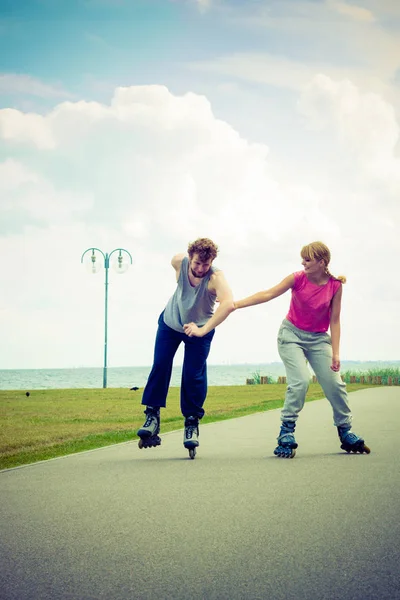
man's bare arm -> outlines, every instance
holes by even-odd
[[[217,271],[212,276],[210,280],[210,289],[215,292],[219,302],[219,306],[211,318],[202,327],[198,327],[195,323],[184,324],[184,332],[190,337],[194,336],[198,337],[202,337],[219,325],[235,310],[232,292],[226,280],[222,271]]]
[[[171,263],[176,272],[176,280],[178,281],[179,276],[183,258],[187,255],[184,253],[179,253],[181,254],[177,254],[172,258]]]

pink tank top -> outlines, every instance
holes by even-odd
[[[289,310],[286,318],[299,329],[312,332],[326,332],[330,326],[331,303],[333,297],[341,286],[341,282],[331,277],[325,285],[320,286],[309,281],[304,271],[294,272],[294,282]]]

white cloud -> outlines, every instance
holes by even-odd
[[[216,0],[168,0],[171,2],[178,2],[187,4],[191,4],[195,6],[196,6],[200,13],[204,13],[208,11],[214,4]]]
[[[391,101],[399,98],[399,91],[394,82],[400,63],[400,31],[396,17],[399,10],[389,3],[371,3],[372,7],[328,0],[323,2],[281,0],[275,3],[244,3],[234,6],[227,4],[223,10],[225,21],[242,36],[246,30],[254,35],[255,44],[238,45],[238,50],[229,54],[225,53],[210,60],[193,63],[192,68],[250,82],[264,83],[281,88],[298,90],[318,73],[323,73],[336,80],[348,78],[363,89],[382,94]]]
[[[130,231],[150,232],[168,226],[170,232],[179,233],[183,213],[191,229],[210,228],[218,235],[228,236],[238,233],[238,225],[245,234],[240,236],[244,243],[256,231],[262,232],[271,239],[292,227],[294,223],[284,218],[292,190],[277,183],[268,171],[268,147],[258,144],[250,144],[226,123],[215,118],[206,98],[189,93],[181,97],[174,96],[163,86],[140,86],[117,89],[109,107],[93,102],[62,103],[46,116],[26,115],[18,111],[0,111],[0,130],[6,140],[35,144],[40,149],[53,149],[51,155],[42,158],[46,164],[57,163],[52,188],[89,187],[94,200],[93,218],[110,213],[112,222],[121,223]],[[296,212],[308,211],[311,222],[319,219],[317,210],[309,210],[315,200],[304,192],[299,196],[296,191]],[[57,176],[61,159],[70,166],[73,183]],[[277,223],[273,231],[264,228],[264,214]],[[159,215],[158,208],[161,202],[169,208]],[[143,202],[150,210],[143,214]]]
[[[396,155],[396,148],[400,138],[400,129],[396,119],[394,108],[377,95],[370,93],[361,93],[353,83],[349,81],[335,82],[323,75],[319,75],[310,84],[303,93],[299,102],[299,108],[310,121],[320,127],[332,126],[334,136],[345,146],[351,160],[357,160],[366,178],[371,177],[380,179],[388,186],[395,186],[397,191],[400,191],[400,160]]]
[[[13,159],[7,159],[4,163],[0,163],[0,193],[3,195],[20,186],[27,183],[37,183],[39,178],[36,173],[28,169]],[[4,206],[3,202],[4,200],[4,196],[3,198],[2,205]]]
[[[55,147],[55,140],[50,125],[46,119],[38,114],[30,113],[26,114],[14,109],[2,109],[0,112],[0,136],[5,140],[14,140],[22,143],[27,142],[32,144],[40,149],[51,149]]]
[[[327,0],[327,5],[335,11],[339,12],[338,13],[356,20],[356,21],[371,22],[375,21],[374,14],[369,10],[363,7],[356,5],[343,2],[338,2],[334,0]]]
[[[400,98],[399,90],[392,83],[399,65],[400,49],[399,44],[399,54],[390,55],[385,61],[386,51],[377,44],[374,59],[375,64],[370,68],[341,66],[325,61],[307,62],[265,52],[261,53],[244,52],[218,57],[210,61],[200,61],[190,64],[191,70],[210,74],[217,77],[222,77],[231,81],[236,79],[244,82],[271,86],[273,94],[280,91],[301,92],[317,74],[323,73],[333,80],[351,79],[359,88],[375,92],[396,103]],[[397,50],[394,46],[386,50]]]
[[[0,94],[7,94],[30,95],[42,98],[72,98],[73,96],[59,85],[53,85],[45,83],[38,79],[29,75],[24,74],[4,73],[0,75]]]
[[[314,67],[294,61],[282,56],[278,56],[266,53],[236,53],[231,55],[221,56],[211,61],[192,63],[191,67],[195,70],[205,71],[255,82],[293,90],[299,90],[311,79],[318,67]]]
[[[51,224],[65,223],[85,213],[91,208],[93,201],[89,193],[72,193],[68,190],[58,189],[49,181],[32,169],[13,159],[8,159],[0,165],[0,192],[1,196],[0,209],[1,220],[0,231],[7,232],[11,227],[12,231],[23,229],[25,225],[29,223],[44,226]]]
[[[364,335],[353,341],[352,319],[369,318],[373,298],[375,312],[385,311],[386,299],[372,297],[377,284],[383,290],[398,243],[389,218],[381,213],[381,203],[390,200],[389,177],[377,190],[365,168],[364,146],[380,148],[373,155],[376,166],[386,158],[394,162],[396,121],[389,105],[375,96],[366,98],[351,82],[336,82],[319,77],[305,90],[300,103],[306,121],[323,123],[324,144],[312,155],[308,138],[322,134],[309,129],[301,140],[303,180],[296,180],[297,160],[276,166],[268,146],[247,141],[226,122],[216,118],[207,98],[191,93],[178,97],[162,86],[141,86],[117,89],[109,105],[92,102],[61,103],[44,116],[8,110],[0,111],[0,141],[5,159],[0,163],[1,219],[0,253],[4,260],[2,276],[3,291],[0,303],[1,338],[7,340],[0,355],[4,367],[47,367],[101,364],[103,309],[103,272],[92,278],[78,265],[84,249],[94,246],[108,252],[121,246],[132,252],[135,265],[121,278],[110,277],[110,365],[151,364],[156,319],[176,285],[169,261],[174,253],[185,250],[189,241],[203,235],[214,238],[222,250],[217,264],[224,270],[237,298],[274,284],[300,266],[299,251],[303,243],[321,238],[333,248],[332,273],[345,272],[366,297],[359,306],[359,293],[350,282],[346,303],[351,309],[343,335],[347,358],[360,358],[372,335],[380,331],[379,322],[369,323]],[[288,303],[287,296],[268,306],[233,315],[219,330],[211,361],[279,360],[273,340]],[[370,278],[371,258],[366,258],[365,237],[373,226],[373,261],[381,270]],[[393,358],[394,345],[385,338],[369,358]],[[336,143],[340,149],[332,164],[325,155]],[[377,138],[368,130],[371,118],[377,121]],[[358,158],[349,176],[348,163],[355,154]],[[394,283],[391,296],[400,292]],[[264,336],[259,334],[262,315]]]
[[[211,7],[211,0],[196,0],[198,7],[201,12],[205,12],[207,10]]]

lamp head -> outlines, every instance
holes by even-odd
[[[93,247],[91,254],[87,254],[84,258],[85,267],[88,272],[92,274],[96,274],[100,271],[102,267],[102,263],[96,255],[95,249]]]
[[[120,249],[117,258],[113,262],[113,267],[114,271],[118,274],[122,274],[126,272],[128,269],[130,264],[125,258],[122,251]]]

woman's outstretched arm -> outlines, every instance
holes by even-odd
[[[291,274],[284,279],[278,284],[270,289],[258,292],[252,295],[234,302],[235,309],[243,308],[267,302],[283,294],[294,286],[294,276],[295,275]]]

